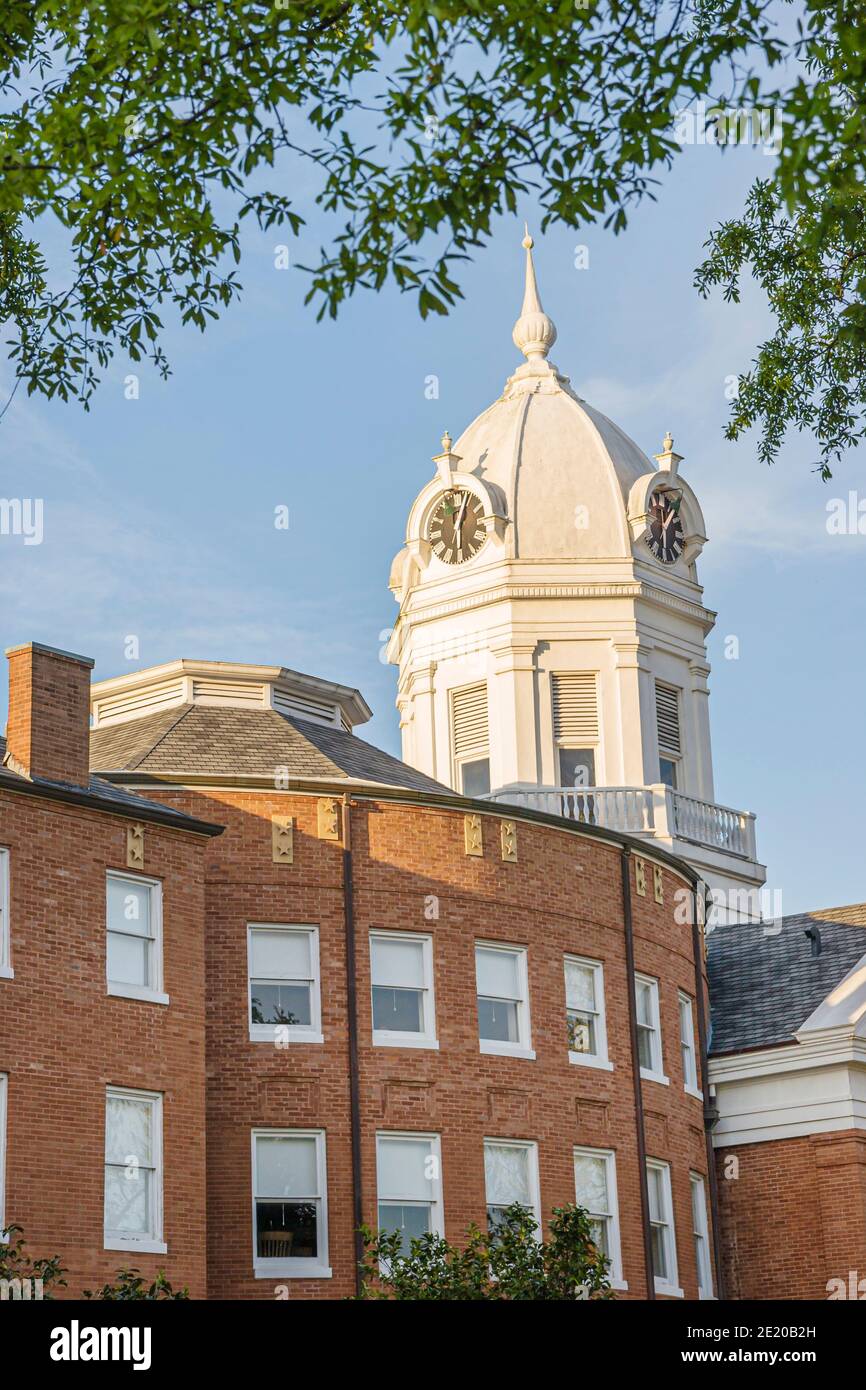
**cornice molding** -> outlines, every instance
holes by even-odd
[[[421,623],[501,603],[522,600],[581,599],[642,600],[680,613],[710,627],[715,625],[716,613],[695,602],[644,583],[643,581],[622,581],[584,582],[575,584],[506,582],[492,588],[429,604],[411,603],[412,598],[418,599],[423,590],[414,589],[400,615],[400,623]]]

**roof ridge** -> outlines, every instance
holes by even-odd
[[[121,770],[126,771],[133,771],[139,769],[146,758],[150,756],[187,715],[196,707],[192,702],[181,708],[180,713],[171,722],[160,737],[140,754],[137,758],[130,762]]]

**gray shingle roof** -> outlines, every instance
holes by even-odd
[[[866,953],[866,905],[844,907],[788,916],[766,926],[742,924],[720,925],[708,935],[708,963],[711,1009],[711,1055],[794,1041],[793,1035],[836,985]],[[803,933],[810,926],[818,928],[821,936],[821,955],[812,958],[810,941]]]
[[[448,788],[344,730],[286,716],[272,710],[206,706],[190,704],[93,731],[91,737],[91,765],[96,771],[187,775],[260,776],[272,779],[280,768],[290,778],[317,780],[350,779],[414,790],[447,793]]]

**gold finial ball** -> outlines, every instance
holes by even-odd
[[[534,243],[532,236],[527,232],[522,241],[522,246],[527,250],[532,250]]]
[[[663,449],[666,453],[672,451],[673,445],[673,438],[669,430],[665,436],[663,442]]]

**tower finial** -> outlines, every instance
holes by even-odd
[[[546,358],[557,336],[557,331],[553,322],[543,309],[538,290],[532,254],[534,241],[525,222],[525,233],[522,244],[526,251],[524,298],[520,315],[513,329],[513,341],[529,361],[538,363]]]

